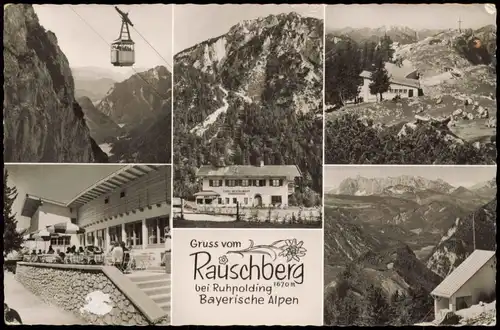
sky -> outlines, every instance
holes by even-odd
[[[386,4],[382,5],[372,4],[366,5],[328,5],[326,9],[326,21],[325,26],[327,31],[349,27],[356,28],[375,28],[384,26],[405,26],[416,30],[427,29],[441,29],[458,28],[458,21],[460,17],[462,28],[479,28],[491,24],[496,25],[496,13],[491,14],[486,11],[484,4],[474,4],[470,5],[456,4]]]
[[[30,164],[16,165],[7,164],[5,167],[8,172],[8,185],[16,187],[18,195],[13,205],[13,211],[17,214],[16,218],[19,228],[29,228],[30,218],[20,216],[26,194],[34,195],[39,197],[61,202],[66,203],[76,197],[79,193],[92,185],[96,182],[123,167],[124,165],[35,165]]]
[[[121,26],[121,18],[112,5],[33,5],[38,16],[40,23],[44,28],[53,32],[57,37],[59,46],[68,58],[71,67],[90,67],[107,68],[117,71],[131,70],[126,67],[114,67],[110,62],[110,44],[119,37]],[[119,5],[120,10],[129,13],[129,18],[134,25],[130,30],[131,37],[135,44],[135,51],[136,62],[134,66],[140,68],[152,68],[159,65],[167,66],[170,70],[172,62],[172,5],[154,4],[145,4],[141,5]],[[134,28],[158,51],[159,55],[138,34]],[[89,25],[84,22],[79,16],[83,18]]]
[[[370,178],[396,177],[403,175],[420,176],[432,180],[440,179],[456,187],[462,186],[467,187],[490,180],[496,176],[496,166],[438,166],[434,165],[428,166],[409,166],[400,165],[396,166],[325,166],[324,172],[325,180],[324,178],[325,191],[337,188],[344,179],[349,178],[353,178],[359,175],[363,177]]]
[[[205,5],[192,5],[176,5],[174,8],[174,53],[177,53],[192,46],[208,39],[220,36],[228,32],[231,27],[242,21],[284,13],[295,12],[303,16],[316,18],[320,19],[324,19],[324,7],[321,5],[313,5],[303,4],[297,5],[283,4],[279,5],[273,4],[262,5],[254,4],[231,4],[219,5],[215,4]]]

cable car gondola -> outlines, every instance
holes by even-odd
[[[119,38],[114,41],[111,45],[111,62],[114,66],[118,66],[122,67],[127,66],[132,66],[135,62],[135,58],[134,43],[130,37],[129,26],[134,26],[128,17],[128,13],[122,12],[119,8],[115,6],[115,8],[121,17],[122,19],[122,23]]]

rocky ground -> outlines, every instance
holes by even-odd
[[[448,325],[463,326],[496,326],[496,301],[486,304],[481,303],[476,305],[474,305],[469,308],[457,311],[452,317],[458,322],[453,322],[454,324],[450,324]],[[415,324],[419,326],[435,326],[439,325],[439,321],[435,320],[434,322],[426,322]]]

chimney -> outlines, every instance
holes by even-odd
[[[264,162],[262,159],[260,162],[260,167],[263,167],[264,166]]]

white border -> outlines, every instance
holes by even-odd
[[[174,22],[175,18],[174,12],[176,4],[170,4],[172,8],[171,12],[172,32],[170,37],[171,41],[171,55],[172,61],[171,84],[171,157],[170,161],[171,165],[170,188],[170,221],[169,221],[171,236],[171,243],[170,266],[170,310],[169,312],[170,326],[173,325],[173,308],[174,304],[173,293],[174,254],[174,250],[175,246],[174,244],[175,234],[173,226],[173,188],[174,176],[173,161],[174,153],[173,149],[174,143],[174,97],[174,82],[175,84],[174,76],[175,66],[174,57],[175,53],[174,49],[175,43],[174,44],[175,26]]]

